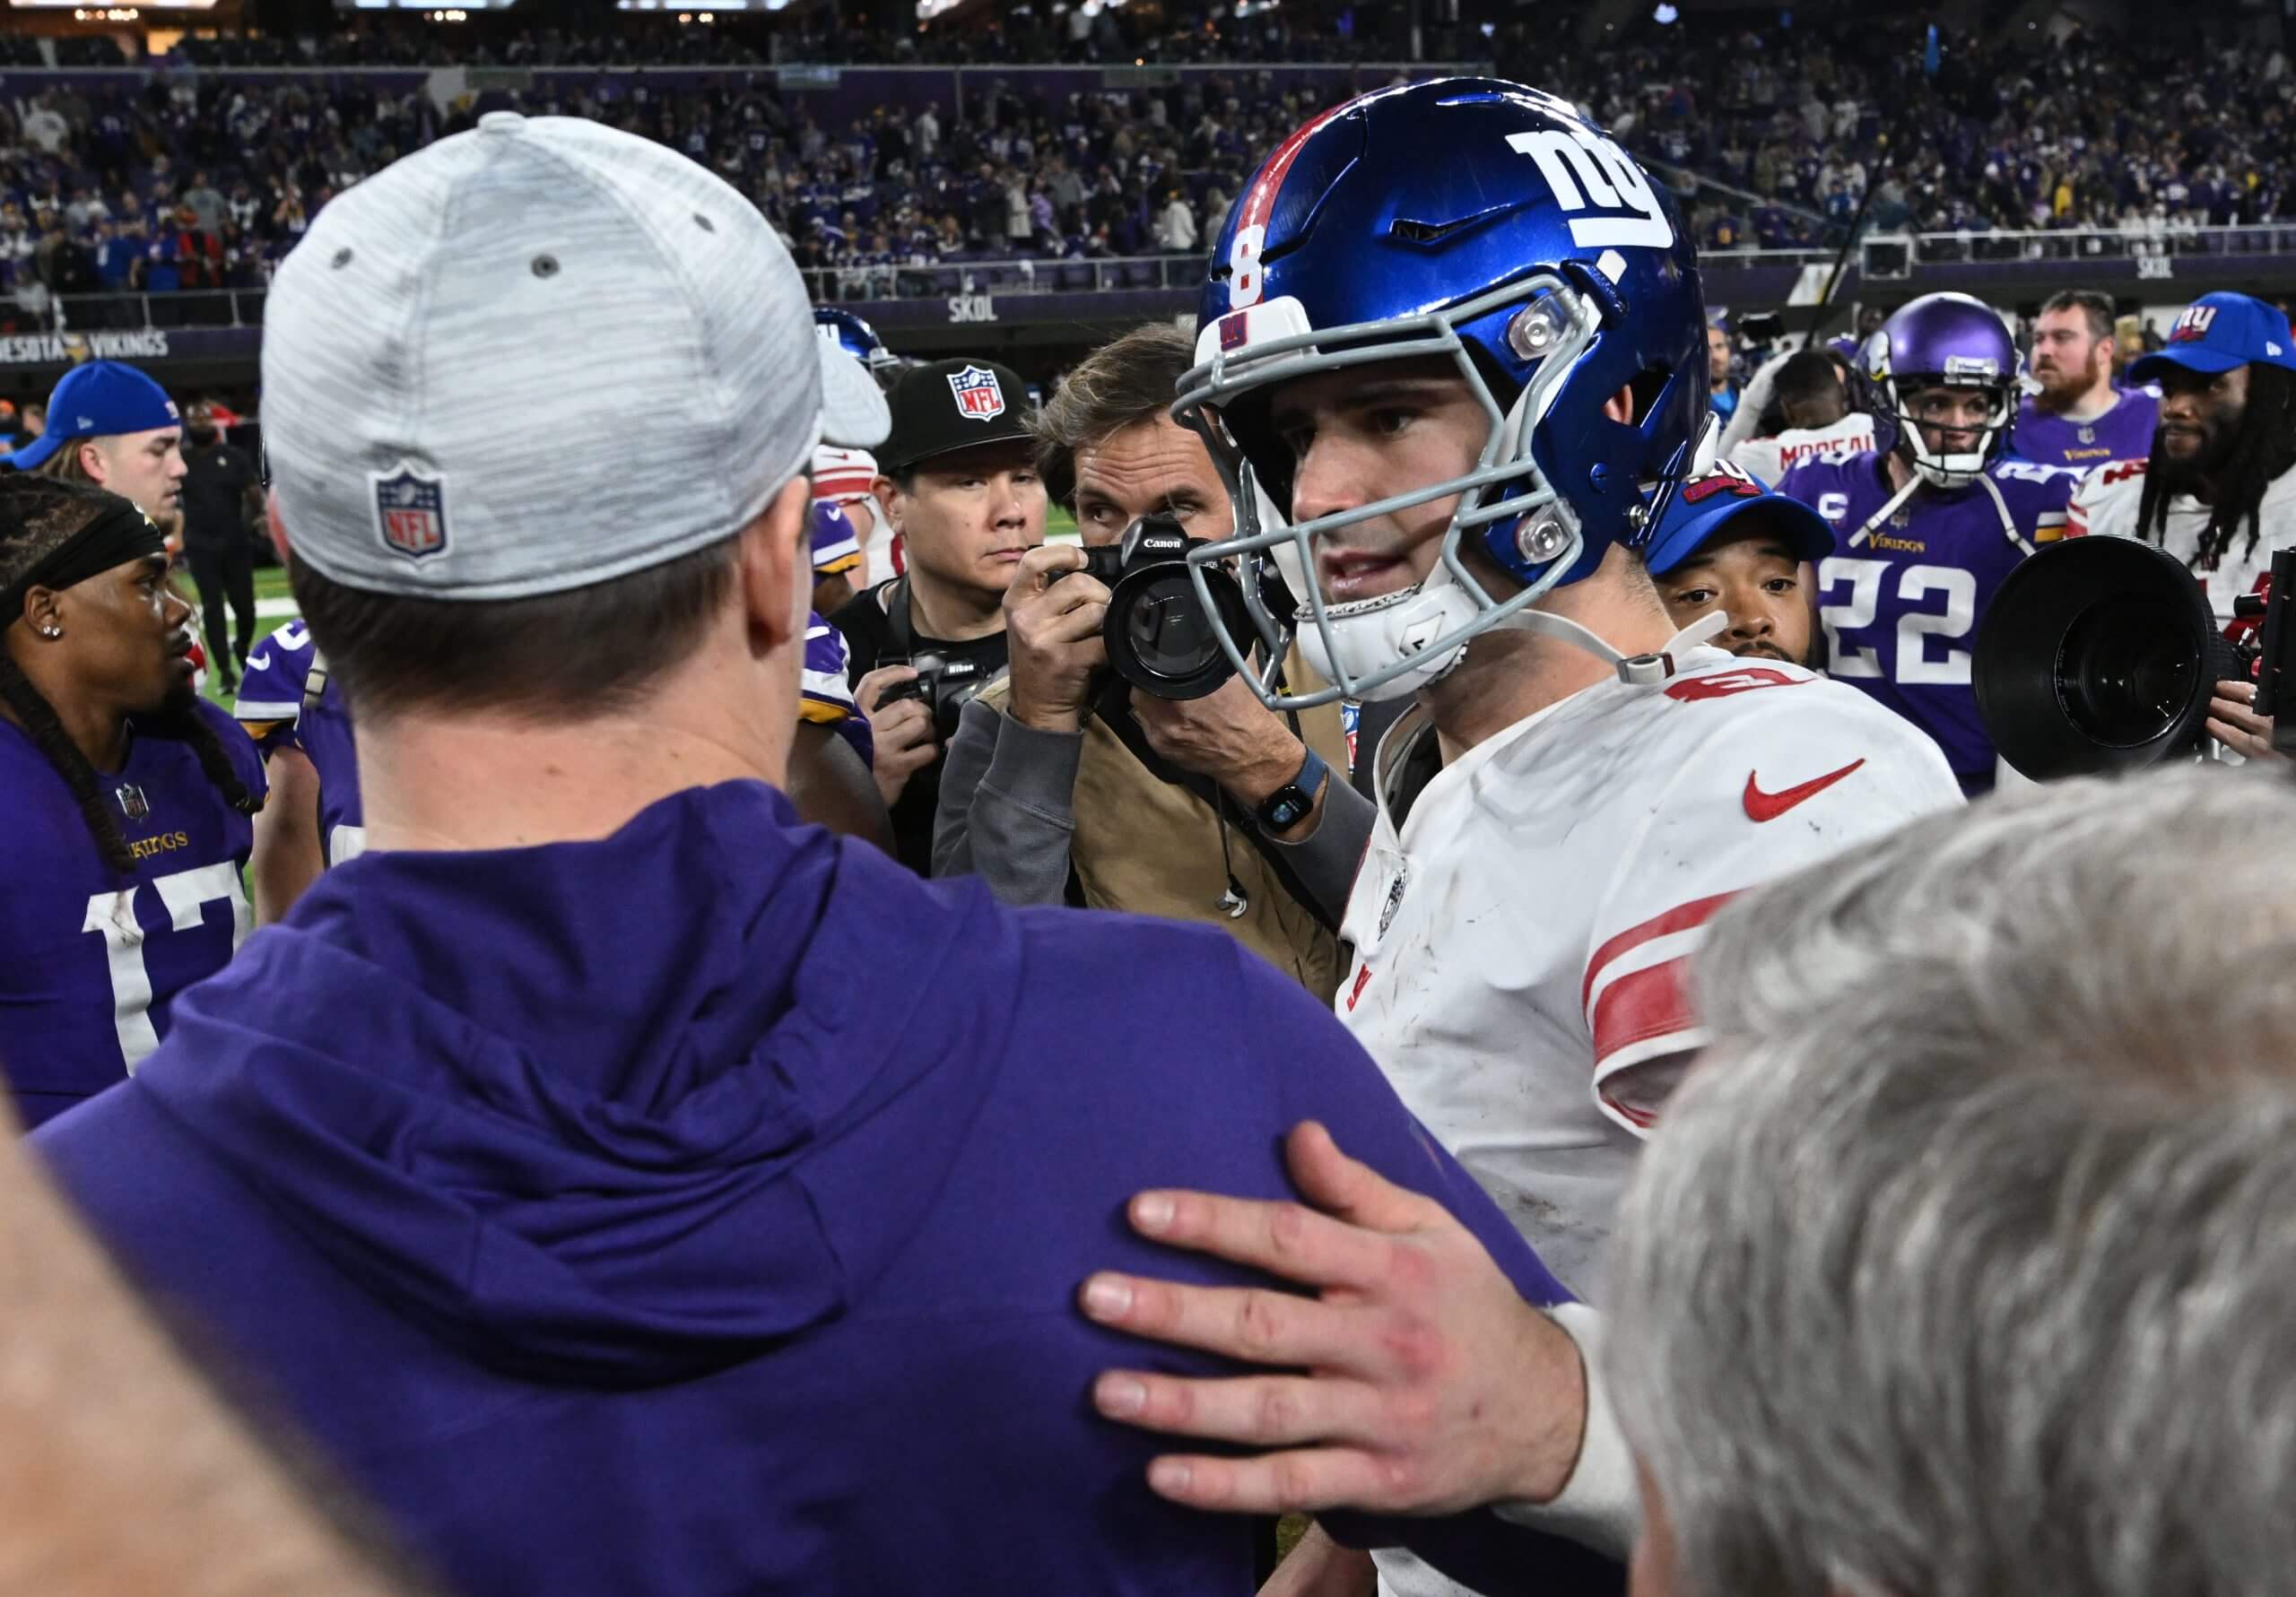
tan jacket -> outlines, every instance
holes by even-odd
[[[1085,722],[1070,785],[1066,867],[1081,889],[1085,906],[1218,925],[1327,1002],[1344,973],[1337,940],[1264,853],[1248,818],[1231,820],[1223,864],[1221,829],[1214,808],[1188,786],[1160,779],[1106,723],[1094,716]],[[995,786],[996,772],[952,744],[935,844],[935,874],[977,869],[1004,896],[995,864],[952,836],[952,807],[1007,800]],[[1340,708],[1333,704],[1300,714],[1299,733],[1331,768],[1318,832],[1332,825],[1335,808],[1361,802],[1347,785],[1347,749]],[[1004,718],[1009,683],[1000,680],[979,694],[959,736],[961,743],[977,736],[1040,738]],[[1060,846],[1048,796],[1020,803],[1027,817],[1048,823],[1026,846],[1049,854]],[[1055,860],[1029,862],[1038,887],[1022,901],[1046,901]],[[1231,916],[1222,907],[1231,872],[1244,892],[1241,914]],[[1347,839],[1356,827],[1344,822],[1325,845],[1341,844],[1360,858],[1360,842]]]

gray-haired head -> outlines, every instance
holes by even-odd
[[[1698,986],[1716,1041],[1668,1107],[1623,1208],[1606,1361],[1622,1421],[1665,1505],[1685,1591],[1704,1597],[1872,1592],[1910,1597],[2144,1597],[2277,1590],[2296,1572],[2296,1522],[2282,1499],[2296,1471],[2296,1371],[2283,1349],[2296,1306],[2296,787],[2251,774],[2200,769],[2055,785],[1921,821],[1861,854],[1753,891],[1715,921]]]

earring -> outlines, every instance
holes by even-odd
[[[42,635],[52,639],[61,637],[61,628],[50,626],[42,629]]]

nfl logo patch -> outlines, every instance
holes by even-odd
[[[1007,406],[996,372],[969,365],[946,378],[959,412],[965,419],[987,421],[1003,413]]]
[[[442,481],[420,474],[410,463],[403,463],[398,473],[391,476],[372,475],[378,530],[385,546],[411,560],[419,560],[443,551],[448,543]]]
[[[148,819],[150,811],[147,798],[138,785],[124,785],[116,789],[116,797],[126,817],[131,820],[139,821]]]

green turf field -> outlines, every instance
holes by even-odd
[[[257,569],[255,582],[258,613],[257,640],[268,635],[297,614],[283,567],[266,567]],[[1074,532],[1074,521],[1066,509],[1056,505],[1048,511],[1047,527],[1048,535]],[[222,691],[217,673],[208,673],[205,693],[216,702],[229,707],[234,696]],[[187,593],[192,590],[187,577],[183,583]]]

